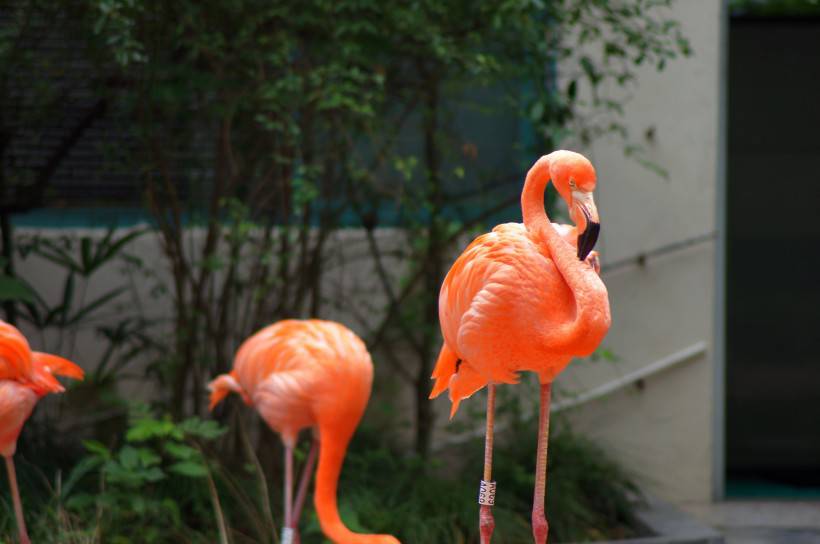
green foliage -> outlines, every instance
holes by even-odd
[[[128,245],[146,232],[142,230],[136,230],[118,237],[112,227],[100,240],[90,236],[82,236],[77,239],[67,236],[56,239],[38,235],[19,238],[16,248],[22,260],[35,255],[56,266],[64,275],[61,300],[55,305],[49,305],[44,298],[22,279],[16,279],[27,291],[28,295],[22,299],[24,312],[21,317],[41,330],[53,327],[63,330],[76,329],[85,326],[105,308],[110,308],[112,302],[127,290],[125,286],[116,287],[103,292],[88,302],[85,296],[86,284],[99,269],[120,260]],[[78,278],[84,283],[78,294],[77,287]]]
[[[379,445],[381,439],[360,430],[345,463],[340,488],[340,511],[344,521],[357,531],[395,534],[402,542],[447,543],[451,542],[478,543],[478,507],[475,501],[482,464],[483,440],[474,440],[455,449],[442,451],[442,455],[455,457],[446,466],[434,461],[424,461],[415,456],[403,457]],[[547,506],[551,542],[589,541],[639,536],[632,513],[635,501],[641,497],[632,480],[595,444],[564,427],[551,435]],[[501,434],[494,453],[494,478],[498,483],[498,499],[493,511],[496,521],[494,540],[501,544],[531,541],[530,517],[535,464],[536,423],[531,420],[517,424],[511,431]],[[303,543],[308,544],[323,542],[313,510],[303,523]]]
[[[30,304],[34,304],[36,300],[36,294],[30,286],[25,282],[18,278],[5,275],[0,275],[0,301],[18,301]]]
[[[191,418],[176,424],[168,417],[156,418],[145,406],[137,406],[131,411],[129,428],[122,445],[115,449],[93,440],[84,441],[88,455],[80,461],[71,473],[63,487],[66,509],[81,518],[97,520],[96,530],[112,542],[125,541],[139,533],[138,542],[168,542],[169,535],[180,534],[204,527],[191,527],[191,523],[211,525],[207,522],[212,516],[206,480],[210,479],[210,472],[200,444],[216,439],[226,431],[215,422]],[[95,479],[98,483],[97,489],[72,493],[82,480]]]

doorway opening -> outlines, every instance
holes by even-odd
[[[726,497],[820,497],[820,53],[820,17],[734,17],[730,21],[729,40],[726,305]]]

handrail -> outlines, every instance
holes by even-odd
[[[696,245],[716,239],[717,235],[717,231],[711,231],[687,239],[679,240],[657,248],[641,252],[639,254],[610,262],[602,261],[601,268],[601,274],[604,275],[631,265],[641,267],[645,266],[649,259],[680,251]]]
[[[687,347],[681,349],[638,369],[571,398],[553,403],[550,409],[551,413],[555,413],[575,407],[608,395],[646,378],[691,360],[707,351],[708,345],[706,341],[699,341]],[[436,450],[449,446],[465,442],[471,439],[483,436],[485,430],[481,427],[461,434],[448,436],[437,442]],[[496,422],[495,431],[503,431],[506,425]]]
[[[704,341],[700,341],[688,347],[673,353],[641,368],[571,398],[553,403],[550,411],[554,413],[574,407],[610,394],[664,370],[678,365],[706,352],[708,344]]]

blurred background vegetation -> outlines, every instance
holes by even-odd
[[[584,142],[603,136],[622,138],[625,152],[650,167],[621,122],[622,98],[644,64],[661,71],[675,57],[690,54],[689,44],[666,9],[672,0],[501,0],[486,2],[267,1],[4,0],[0,24],[0,232],[2,239],[0,290],[6,319],[36,333],[31,344],[69,355],[82,331],[93,331],[106,347],[98,361],[79,361],[89,376],[25,426],[17,458],[33,538],[39,542],[274,542],[279,522],[280,447],[276,438],[238,402],[230,402],[212,418],[206,413],[206,380],[230,368],[234,349],[253,331],[280,318],[349,316],[373,353],[382,387],[412,390],[409,410],[376,398],[350,450],[341,486],[342,515],[353,529],[394,533],[406,542],[476,542],[475,485],[481,445],[471,443],[433,455],[429,375],[438,350],[437,293],[453,255],[470,236],[500,221],[521,219],[517,207],[522,174],[535,157],[567,140]],[[561,424],[552,438],[548,511],[554,541],[625,537],[638,531],[632,512],[636,486],[594,445]],[[74,189],[99,208],[120,210],[124,201],[141,210],[141,226],[54,237],[15,229],[15,223],[42,208],[70,207],[74,193],[60,183],[60,169],[100,125],[107,131],[85,168],[90,178]],[[505,498],[497,508],[499,543],[528,540],[536,425],[519,405],[519,392],[502,403],[512,423],[498,447],[496,465]],[[335,263],[329,256],[347,228],[363,233],[362,259],[380,292],[363,294],[355,303],[331,290]],[[56,302],[15,272],[20,263],[36,257],[61,270]],[[85,292],[105,266],[120,269],[121,283],[90,296]],[[133,247],[147,236],[160,240],[162,262],[146,262]],[[303,543],[322,541],[312,511],[307,511]],[[0,535],[13,534],[10,500],[4,496]],[[136,404],[127,383],[147,383],[153,395]],[[512,142],[495,143],[498,126],[517,135]],[[384,243],[383,229],[394,229],[400,243]],[[163,312],[155,312],[145,298],[163,302]],[[557,63],[576,68],[557,74]]]

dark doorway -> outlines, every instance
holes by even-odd
[[[772,18],[734,17],[730,22],[729,70],[727,296],[727,385],[726,456],[728,496],[820,496],[820,18]]]

